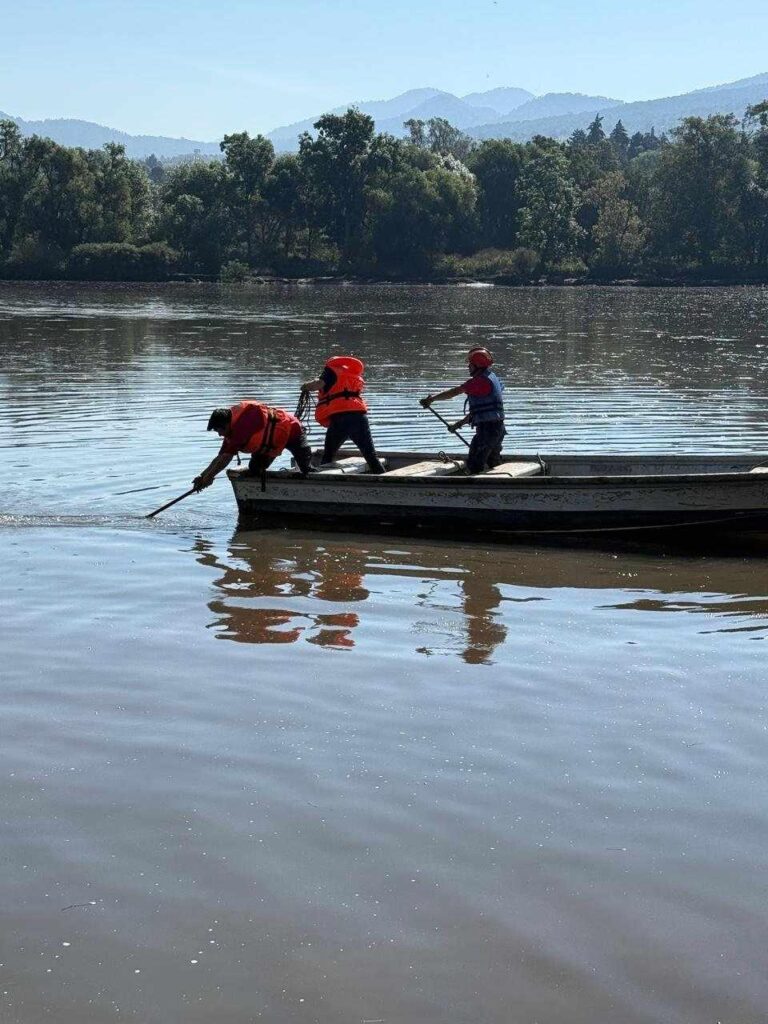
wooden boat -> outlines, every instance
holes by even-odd
[[[370,474],[362,457],[343,450],[335,463],[319,467],[304,480],[294,469],[270,470],[262,478],[240,468],[229,472],[241,516],[283,521],[290,517],[333,519],[336,524],[371,527],[378,524],[407,529],[426,526],[492,529],[519,534],[565,534],[612,531],[717,529],[747,531],[768,530],[768,455],[664,455],[646,454],[518,456],[481,475],[466,476],[461,455],[388,451],[379,454],[388,471],[382,475]]]

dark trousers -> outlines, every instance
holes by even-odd
[[[501,452],[503,441],[506,431],[502,422],[488,422],[475,425],[475,433],[471,442],[466,464],[468,474],[477,474],[500,465],[502,461]]]
[[[340,447],[345,441],[350,440],[356,445],[365,459],[372,473],[380,474],[386,472],[376,454],[368,419],[366,414],[362,412],[341,412],[333,415],[330,419],[326,434],[322,459],[322,463],[333,462]]]
[[[302,475],[306,476],[309,470],[312,454],[312,450],[307,440],[306,434],[302,428],[299,438],[287,444],[286,448],[294,458]],[[257,454],[253,454],[249,462],[249,472],[255,475],[261,474],[273,462],[275,457],[267,457]]]

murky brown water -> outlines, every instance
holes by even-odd
[[[467,344],[490,343],[509,382],[509,429],[524,450],[768,451],[766,359],[768,293],[755,289],[696,291],[410,289],[122,290],[0,287],[0,518],[2,679],[0,1018],[3,1023],[316,1024],[594,1024],[601,1021],[754,1024],[768,1015],[766,710],[768,586],[765,554],[537,548],[297,531],[238,532],[226,480],[150,522],[142,515],[186,487],[215,449],[204,429],[209,407],[258,393],[293,407],[298,382],[317,369],[331,344],[346,344],[367,358],[378,443],[429,448],[446,441],[413,399],[457,378]]]

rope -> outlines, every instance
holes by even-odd
[[[310,392],[302,390],[296,408],[295,415],[300,421],[306,436],[309,438],[314,420],[314,400]]]
[[[439,459],[446,464],[452,464],[456,466],[460,474],[468,475],[465,464],[441,450],[437,454]]]

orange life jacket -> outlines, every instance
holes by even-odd
[[[275,458],[284,450],[289,440],[295,417],[283,409],[268,406],[262,403],[251,400],[245,400],[231,408],[231,419],[228,433],[232,434],[237,421],[249,409],[257,405],[261,410],[265,418],[262,427],[254,432],[246,442],[239,445],[239,450],[251,454],[258,454],[268,458]]]
[[[315,418],[322,426],[327,427],[333,415],[343,412],[367,412],[367,406],[361,395],[366,383],[363,378],[364,366],[363,361],[351,356],[337,356],[326,361],[326,368],[331,369],[336,375],[336,380],[331,388],[321,387],[315,411]]]

